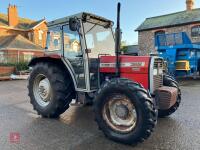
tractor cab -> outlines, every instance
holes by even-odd
[[[97,78],[98,72],[98,58],[103,55],[115,55],[115,45],[114,34],[112,30],[113,22],[107,19],[92,14],[86,13],[80,13],[75,15],[56,20],[48,23],[49,30],[47,36],[47,42],[46,51],[45,55],[59,55],[67,65],[70,72],[72,74],[75,86],[78,91],[90,91],[98,89],[98,82]]]

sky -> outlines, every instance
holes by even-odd
[[[7,8],[9,4],[14,4],[18,6],[18,12],[20,17],[31,18],[29,19],[39,20],[44,18],[48,21],[52,21],[52,20],[75,14],[81,12],[89,12],[112,20],[116,23],[116,12],[117,2],[121,2],[122,6],[121,7],[121,26],[123,34],[121,39],[128,44],[137,44],[138,38],[138,34],[134,31],[145,19],[145,18],[162,15],[179,11],[182,11],[186,9],[185,0],[0,0],[0,13],[7,13]],[[195,0],[195,7],[200,9],[200,0]]]

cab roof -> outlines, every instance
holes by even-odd
[[[110,20],[103,17],[99,16],[89,13],[85,12],[83,12],[73,15],[58,19],[48,22],[48,27],[60,24],[65,24],[63,23],[69,22],[69,18],[75,17],[79,19],[83,19],[82,20],[96,23],[95,20],[97,21],[97,20],[101,22],[109,23],[109,25],[113,26],[114,22],[113,24],[113,21]]]

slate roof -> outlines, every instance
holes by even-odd
[[[40,51],[44,49],[43,48],[35,44],[27,39],[21,35],[11,35],[7,36],[0,36],[0,50],[12,49],[25,50],[23,49],[32,50],[36,50]]]
[[[19,17],[19,24],[14,28],[23,29],[30,29],[34,27],[40,23],[45,20],[46,19],[44,19],[37,21],[25,18],[23,18]],[[8,18],[7,14],[4,14],[0,13],[0,26],[5,26],[9,27],[8,22]]]
[[[166,27],[170,27],[175,26],[187,24],[198,22],[200,22],[200,8],[196,9],[194,9],[190,11],[183,11],[170,14],[159,16],[148,18],[135,30],[138,31],[148,30]]]

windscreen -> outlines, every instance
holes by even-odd
[[[115,43],[113,33],[111,28],[107,28],[103,26],[100,25],[87,22],[85,23],[84,24],[84,28],[85,36],[86,40],[87,48],[91,50],[91,53],[88,54],[90,58],[98,58],[98,55],[101,54],[107,54],[114,55],[115,53]]]

